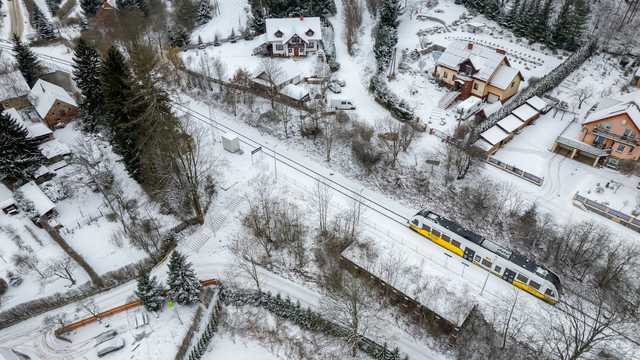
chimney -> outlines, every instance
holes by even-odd
[[[496,48],[496,52],[503,55],[506,55],[506,51],[504,49]]]
[[[467,47],[469,50],[473,49],[473,43],[471,42],[469,42],[467,46]]]
[[[304,21],[304,17],[302,14],[300,17],[300,21]]]

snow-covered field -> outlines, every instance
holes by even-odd
[[[194,30],[191,36],[192,43],[197,43],[200,38],[204,42],[212,42],[217,34],[219,39],[227,38],[231,34],[232,28],[236,35],[240,35],[240,30],[247,27],[247,12],[249,8],[247,0],[218,0],[220,14],[216,16],[214,13],[212,20]]]

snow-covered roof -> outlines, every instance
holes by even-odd
[[[491,78],[489,84],[503,90],[507,89],[515,78],[518,76],[521,76],[520,71],[502,63],[498,68],[494,75]]]
[[[29,94],[32,103],[40,117],[44,118],[48,113],[57,100],[76,107],[77,105],[76,101],[61,87],[43,80],[39,79],[34,85]]]
[[[505,139],[509,137],[509,134],[496,125],[490,128],[484,132],[480,134],[480,137],[484,139],[489,143],[492,145],[495,145],[499,143]]]
[[[481,138],[480,137],[473,145],[476,147],[485,151],[489,151],[491,150],[493,146],[485,140]]]
[[[488,117],[500,110],[502,108],[502,104],[499,100],[494,103],[488,103],[484,106],[482,110],[485,116]]]
[[[265,20],[267,41],[272,42],[276,41],[287,42],[293,35],[297,35],[305,41],[322,39],[320,17],[297,17],[293,18],[270,18]]]
[[[498,126],[507,132],[512,133],[524,125],[524,122],[512,114],[511,114],[501,120],[497,123]]]
[[[13,194],[6,186],[1,183],[0,184],[0,209],[3,209],[14,204],[15,204],[14,197],[13,199]]]
[[[24,198],[32,202],[39,216],[43,216],[55,208],[54,204],[46,195],[35,182],[32,181],[20,187],[16,190],[23,192]]]
[[[52,140],[39,145],[38,147],[42,154],[48,159],[54,158],[58,156],[62,156],[70,154],[72,152],[66,144],[62,143],[55,139]]]
[[[42,165],[33,173],[33,177],[37,179],[38,178],[47,174],[51,173],[51,170],[47,167],[43,165]]]
[[[456,108],[458,111],[467,112],[474,107],[481,103],[483,101],[479,98],[474,96],[470,96],[470,97],[466,99],[457,105]]]
[[[292,98],[300,101],[301,100],[310,93],[309,92],[309,91],[303,87],[293,84],[288,84],[288,85],[284,87],[280,92]]]
[[[533,118],[538,115],[539,115],[539,112],[535,109],[529,105],[525,103],[514,110],[513,109],[512,114],[516,116],[525,122]]]
[[[28,138],[36,138],[47,135],[51,134],[53,132],[45,124],[41,122],[33,123],[25,122],[20,114],[16,109],[12,108],[7,108],[3,113],[9,116],[14,119],[28,131]]]
[[[640,129],[640,92],[635,92],[633,93],[627,94],[616,99],[608,99],[607,105],[612,104],[609,106],[601,109],[591,114],[584,120],[583,124],[589,123],[624,114],[628,116],[638,129]]]
[[[476,22],[470,22],[466,24],[472,27],[479,28],[488,26],[484,23]]]
[[[24,96],[29,94],[30,89],[26,81],[22,75],[20,71],[15,71],[3,74],[0,74],[0,100],[4,100]]]
[[[451,42],[444,52],[437,60],[437,65],[441,65],[452,69],[458,71],[461,63],[469,59],[477,71],[474,77],[484,81],[488,81],[498,68],[500,64],[504,61],[506,55],[498,53],[496,50],[490,48],[460,40],[456,40]]]
[[[541,98],[537,96],[534,96],[526,101],[527,105],[528,104],[535,109],[540,112],[544,111],[549,105],[546,101]]]

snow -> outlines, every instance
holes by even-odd
[[[462,112],[465,113],[469,111],[479,105],[482,101],[479,97],[472,96],[459,103],[456,107],[457,110]]]
[[[534,96],[525,102],[539,112],[543,112],[549,105],[546,101],[537,96]]]
[[[219,38],[225,38],[230,35],[233,28],[236,34],[240,34],[240,29],[247,26],[247,13],[245,9],[249,9],[247,0],[218,0],[220,11],[219,15],[213,17],[211,21],[194,30],[191,36],[192,43],[197,43],[199,37],[204,42],[212,42],[217,34]]]
[[[70,148],[65,144],[61,142],[56,139],[54,139],[39,145],[38,147],[42,153],[47,159],[51,159],[55,158],[59,156],[64,156],[70,154],[71,152]]]
[[[480,136],[492,145],[495,145],[499,143],[505,139],[509,137],[509,134],[504,131],[497,126],[493,126],[484,132],[480,134]]]
[[[282,93],[294,99],[299,100],[301,100],[310,93],[308,90],[300,86],[293,84],[289,84],[282,89],[281,92]]]
[[[56,101],[60,101],[76,107],[77,105],[76,101],[61,87],[51,83],[38,79],[29,93],[30,99],[33,105],[41,118],[45,118]]]
[[[494,103],[486,103],[486,104],[481,111],[484,113],[485,117],[489,117],[491,115],[495,113],[502,108],[502,104],[499,100]]]
[[[306,42],[316,40],[322,40],[320,17],[296,17],[294,18],[269,18],[265,20],[266,28],[266,38],[268,42],[281,42],[285,43],[291,39],[295,35],[297,35]],[[277,31],[283,32],[280,37],[276,36]],[[310,29],[312,34],[306,34]]]
[[[520,119],[524,122],[527,122],[539,115],[538,111],[529,105],[525,103],[512,111],[512,114],[519,118]]]
[[[210,347],[211,349],[203,359],[204,360],[229,359],[238,360],[253,360],[257,359],[264,360],[278,360],[283,358],[272,354],[269,350],[255,341],[242,338],[235,338],[225,334],[220,336],[216,336],[212,339]]]
[[[51,200],[49,199],[35,182],[31,181],[21,186],[16,190],[23,193],[25,199],[32,202],[36,211],[38,214],[38,216],[42,216],[46,214],[55,209],[55,206]]]
[[[45,124],[41,122],[33,123],[28,123],[23,120],[23,118],[17,110],[13,108],[7,108],[3,113],[8,115],[14,119],[20,124],[27,129],[28,133],[28,138],[36,138],[47,135],[52,134],[52,131]]]
[[[454,70],[459,70],[459,65],[466,60],[470,60],[474,67],[478,72],[472,76],[484,81],[489,80],[499,67],[505,56],[487,47],[477,45],[459,40],[455,40],[448,44],[445,51],[440,57],[437,62],[438,65],[442,65]]]
[[[4,184],[0,183],[0,210],[1,210],[13,204],[15,204],[15,202],[13,198],[13,194]]]
[[[501,128],[507,132],[512,133],[517,130],[524,125],[523,121],[511,114],[506,117],[498,122],[497,125]]]
[[[492,85],[500,89],[506,90],[517,76],[522,76],[519,71],[511,67],[507,66],[503,64],[499,66],[497,70],[493,76],[490,81],[490,85]]]
[[[635,92],[625,96],[620,99],[611,99],[607,101],[613,105],[609,106],[604,105],[601,109],[591,114],[584,120],[583,124],[589,123],[620,115],[625,114],[629,117],[638,129],[640,129],[640,92]]]
[[[0,75],[0,100],[3,100],[15,98],[27,95],[31,91],[26,81],[20,72],[21,71],[16,70],[11,72]]]

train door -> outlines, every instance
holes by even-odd
[[[515,277],[516,273],[513,271],[507,268],[505,268],[505,270],[502,276],[502,279],[510,283],[512,283]]]
[[[475,251],[472,249],[468,247],[466,247],[464,251],[463,258],[471,262],[473,262],[474,257],[475,255]]]

